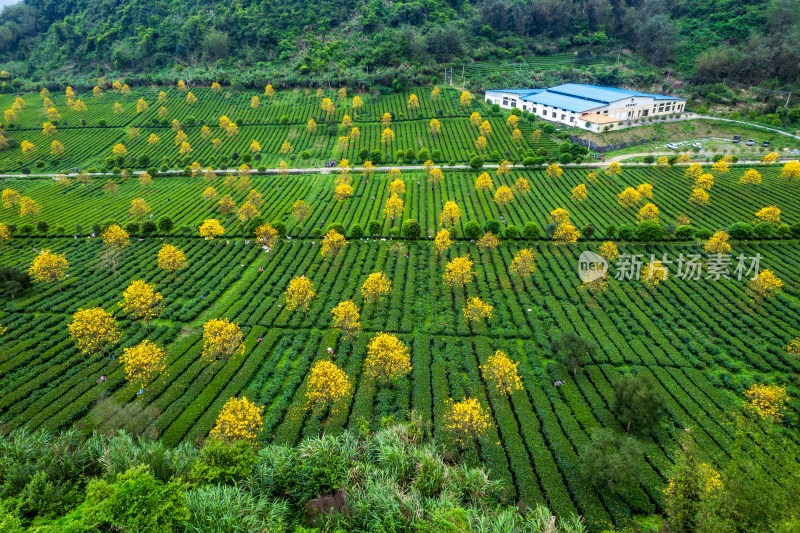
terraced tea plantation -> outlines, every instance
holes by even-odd
[[[476,172],[445,170],[441,183],[431,183],[425,168],[389,173],[252,174],[247,177],[159,175],[150,184],[135,177],[91,177],[84,183],[41,177],[4,180],[6,207],[0,208],[0,221],[15,231],[2,243],[0,265],[27,271],[44,249],[67,259],[66,278],[2,296],[0,311],[0,430],[79,427],[84,431],[123,429],[172,444],[205,440],[228,399],[244,396],[263,408],[262,442],[297,443],[302,437],[373,427],[416,413],[439,442],[453,442],[447,419],[451,400],[476,399],[488,415],[489,427],[466,445],[451,444],[450,452],[484,464],[505,484],[507,499],[531,505],[544,501],[558,515],[580,512],[592,532],[664,510],[664,489],[680,445],[689,434],[712,468],[722,468],[737,447],[747,450],[755,469],[771,472],[777,461],[765,430],[738,434],[739,421],[746,415],[745,393],[753,384],[785,385],[789,400],[782,412],[783,436],[797,441],[800,360],[787,349],[800,334],[800,248],[797,243],[800,189],[777,165],[757,167],[763,182],[749,187],[738,181],[750,168],[735,167],[715,175],[708,206],[687,201],[695,187],[679,165],[665,171],[649,167],[626,167],[617,176],[573,166],[554,179],[541,170],[487,171],[493,181],[488,191],[475,190]],[[667,414],[654,430],[638,436],[644,451],[636,466],[640,476],[633,489],[619,494],[592,483],[581,469],[581,453],[599,427],[624,433],[629,422],[614,413],[614,383],[628,373],[649,376]],[[276,101],[235,116],[248,96],[200,91],[196,109],[174,111],[174,118],[215,124],[223,112],[242,121],[234,149],[246,151],[252,137],[261,135],[264,165],[276,166],[287,129],[295,128],[294,151],[318,143],[305,133],[305,123],[317,110],[302,92],[277,96]],[[107,120],[107,127],[78,126],[71,110],[62,114],[69,125],[55,135],[74,135],[71,164],[85,166],[101,160],[127,133],[124,126],[142,127],[139,136],[128,144],[129,155],[174,158],[171,127],[148,127],[158,105],[137,115],[109,113],[111,94],[85,112],[87,122]],[[579,277],[579,256],[618,236],[620,226],[635,229],[645,203],[655,204],[661,224],[705,230],[702,240],[668,231],[655,242],[615,241],[620,255],[640,254],[646,266],[652,256],[669,265],[670,276],[656,285],[639,279],[614,279],[620,265],[612,259],[606,287],[590,288]],[[431,146],[465,160],[476,132],[453,94],[434,106],[423,104],[418,118],[399,122],[397,138],[412,146]],[[732,241],[731,279],[714,275],[706,241],[709,234],[757,219],[756,213],[772,205],[781,211],[761,240]],[[122,333],[119,340],[90,355],[81,351],[67,329],[79,310],[97,307],[110,312]],[[386,384],[365,374],[371,341],[381,332],[393,334],[409,349],[411,370]],[[351,382],[336,409],[308,407],[311,368],[320,361],[332,361]],[[120,356],[147,338],[166,350],[165,367],[146,388],[130,383]],[[240,325],[244,347],[225,360],[204,357],[204,326],[219,317]],[[163,307],[149,323],[134,319],[119,304],[133,280],[145,280],[163,295]],[[405,114],[406,95],[368,100],[360,114],[362,146],[379,147],[380,116],[386,109]],[[506,396],[484,374],[489,360],[499,349],[517,364],[522,387]],[[599,347],[576,372],[557,357],[550,344],[571,332]],[[750,275],[736,279],[737,256],[760,257],[759,266],[783,282],[780,290],[754,295]],[[570,244],[554,244],[553,210],[564,208],[581,234],[591,225],[595,233]],[[333,324],[332,308],[351,299],[360,310],[360,325],[352,334]],[[289,307],[286,295],[292,280],[304,276],[317,292],[306,309]],[[441,216],[448,201],[460,211],[448,235],[454,241],[437,252],[432,238],[442,231]],[[129,231],[130,245],[115,256],[99,234],[116,223]],[[158,254],[168,244],[184,252],[188,266],[173,273],[159,268]],[[361,289],[370,274],[383,272],[392,285],[381,299],[365,300]],[[472,261],[464,285],[443,283],[450,262],[467,255]],[[679,256],[701,255],[702,275],[697,279],[677,276]],[[619,193],[651,183],[653,195],[628,208],[619,205]],[[338,254],[324,256],[322,239],[332,227],[347,239]],[[492,306],[490,316],[467,322],[464,310],[475,297]],[[497,150],[514,149],[502,117],[492,120]],[[517,276],[513,261],[525,248],[533,253],[533,274]],[[283,233],[272,243],[257,242],[252,229],[267,222]],[[209,241],[197,229],[210,219],[218,220],[224,232]],[[188,136],[199,156],[209,153],[197,125]],[[426,125],[442,110],[443,133],[434,140]],[[393,188],[403,207],[392,217],[384,214]],[[496,203],[494,193],[505,184],[514,191],[511,203]],[[9,135],[42,144],[41,132],[22,129]],[[493,248],[476,239],[492,228],[501,242]],[[334,191],[341,183],[353,185],[353,193],[336,201]],[[34,201],[41,210],[21,214],[21,197]],[[289,126],[260,124],[290,112]],[[330,157],[332,137],[318,148],[318,160]],[[311,207],[307,218],[297,218],[298,200]],[[575,199],[574,188],[586,184],[587,198]],[[220,199],[228,194],[235,206],[221,211]],[[164,138],[153,146],[146,142],[151,130]],[[3,155],[2,164],[12,167],[17,156]],[[249,202],[257,209],[247,215],[240,208]],[[136,94],[122,105],[135,108]],[[465,235],[478,223],[475,240]],[[135,208],[140,198],[148,209]]]
[[[35,93],[0,96],[0,108],[12,111],[18,97],[17,110],[5,119],[5,134],[10,140],[0,151],[0,169],[7,172],[23,170],[52,172],[74,168],[103,170],[111,157],[111,167],[128,168],[182,168],[195,161],[217,168],[237,167],[245,155],[252,156],[251,166],[275,168],[282,159],[293,167],[311,167],[323,164],[332,157],[361,163],[365,159],[358,156],[360,150],[379,151],[383,161],[394,161],[397,150],[416,153],[424,149],[428,154],[419,161],[433,158],[437,163],[466,162],[477,150],[478,125],[487,120],[492,130],[481,153],[488,158],[494,151],[506,159],[520,159],[530,148],[552,150],[557,144],[545,135],[532,143],[530,134],[534,131],[529,121],[519,121],[520,140],[513,140],[504,118],[483,116],[479,124],[473,126],[468,119],[475,111],[485,116],[488,108],[475,98],[469,106],[461,105],[461,93],[449,88],[441,89],[439,96],[430,96],[431,88],[384,96],[363,94],[341,97],[337,91],[281,91],[270,97],[254,91],[213,90],[199,87],[186,92],[173,88],[132,89],[125,93],[108,91],[98,98],[89,91],[69,98],[63,94],[51,94],[45,98]],[[381,135],[388,126],[381,121],[386,113],[391,114],[393,140],[384,142]],[[236,125],[236,133],[230,133],[219,125],[223,115]],[[174,142],[179,131],[185,133],[188,151],[180,152],[182,142]],[[63,153],[52,153],[51,144],[57,140],[64,148]],[[43,133],[43,123],[55,124],[55,133]],[[440,132],[432,133],[430,123],[435,119],[440,123]],[[115,154],[112,149],[120,143],[125,147],[125,154]],[[33,149],[27,153],[21,149],[23,141],[31,142]],[[412,93],[417,98],[418,106],[408,107]],[[328,110],[321,107],[326,98],[333,106]],[[259,142],[260,150],[251,151],[251,142]],[[85,112],[75,105],[76,100],[82,101]],[[196,101],[193,105],[186,101],[190,94]],[[307,125],[311,119],[316,128]]]

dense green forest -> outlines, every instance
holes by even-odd
[[[127,74],[134,83],[151,83],[174,78],[176,71],[190,72],[199,81],[222,77],[245,86],[263,86],[264,79],[284,85],[316,85],[350,80],[354,84],[385,85],[428,82],[443,72],[442,65],[504,60],[569,51],[581,56],[600,55],[628,48],[649,65],[678,71],[699,81],[729,77],[744,83],[791,84],[797,82],[800,53],[800,2],[796,0],[677,0],[669,2],[662,0],[427,0],[391,2],[387,0],[317,0],[313,1],[239,0],[233,2],[148,0],[24,0],[0,13],[0,62],[14,79],[79,83],[96,75]]]

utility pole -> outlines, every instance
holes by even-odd
[[[621,48],[619,51],[618,49],[618,56],[616,62],[617,66],[618,65],[620,57],[621,52]]]
[[[788,109],[787,108],[789,104],[790,99],[792,92],[790,91],[788,96],[787,97],[786,103],[784,107],[784,109]]]
[[[462,89],[465,83],[465,64],[463,64],[462,67]]]

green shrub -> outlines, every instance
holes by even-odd
[[[130,223],[129,223],[125,226],[125,230],[128,234],[133,235],[138,235],[140,231],[140,226],[138,223],[132,222]]]
[[[647,164],[653,164],[655,161],[655,156],[651,155],[647,155],[643,157],[643,162]]]
[[[194,482],[199,485],[218,484],[232,485],[250,475],[257,460],[253,445],[247,441],[239,440],[232,443],[219,440],[213,440],[202,448],[192,467],[191,476]]]
[[[250,235],[254,234],[257,228],[265,223],[265,219],[260,215],[252,218],[247,224],[246,235]]]
[[[640,223],[639,223],[636,229],[636,239],[643,242],[653,242],[661,240],[664,238],[665,232],[664,226],[659,222],[655,220],[646,220]]]
[[[149,220],[147,220],[141,224],[141,231],[142,235],[147,236],[152,235],[158,229],[155,223]]]
[[[696,236],[698,239],[705,240],[709,239],[713,234],[714,233],[710,230],[704,228],[697,231]]]
[[[739,240],[745,240],[752,239],[754,235],[754,228],[752,224],[743,222],[738,222],[731,225],[728,230],[729,235],[732,239]]]
[[[464,236],[469,239],[479,239],[482,235],[482,231],[480,226],[478,222],[474,220],[469,220],[464,226]]]
[[[380,235],[382,227],[379,221],[373,219],[369,221],[367,228],[368,233],[373,236]]]
[[[64,235],[66,232],[66,227],[60,224],[56,226],[54,230],[56,234],[60,235]],[[788,224],[787,227],[788,229]]]
[[[158,228],[161,233],[169,233],[172,231],[174,224],[171,218],[166,215],[164,215],[159,218],[158,223]]]
[[[278,218],[269,223],[278,233],[280,237],[284,237],[286,234],[286,224]]]
[[[156,533],[167,533],[180,530],[180,523],[189,518],[189,513],[183,502],[180,482],[170,482],[165,484],[154,477],[149,471],[147,465],[140,465],[130,469],[123,474],[118,474],[116,482],[112,486],[103,480],[91,480],[86,488],[87,498],[81,508],[83,525],[86,531],[105,531],[112,530],[135,531],[146,531]]]
[[[791,225],[791,233],[793,237],[800,237],[800,222],[797,222]]]
[[[760,239],[766,239],[771,236],[774,229],[772,223],[768,222],[760,222],[754,226],[754,232],[756,237]]]
[[[319,228],[313,228],[311,232],[310,231],[310,236],[313,238],[320,238],[322,233],[321,229]]]
[[[496,236],[501,236],[501,224],[498,220],[494,219],[488,219],[484,224],[483,228],[484,232],[492,232]]]
[[[527,222],[523,228],[522,235],[524,239],[529,240],[534,240],[539,238],[542,234],[542,229],[537,223],[533,222]]]
[[[679,239],[684,241],[689,240],[694,236],[695,230],[692,226],[688,225],[681,225],[676,228],[675,233],[675,237]]]
[[[362,229],[361,225],[356,223],[351,226],[350,233],[349,237],[356,239],[361,238],[364,234],[363,227]]]
[[[637,228],[629,224],[626,224],[619,227],[617,231],[617,236],[619,240],[626,241],[632,241],[636,235]]]
[[[101,228],[101,232],[103,232],[111,226],[115,225],[122,226],[116,220],[112,219],[108,219],[102,224]]]
[[[520,238],[520,233],[518,229],[515,225],[509,225],[505,227],[504,232],[504,238],[515,240]]]
[[[41,233],[45,234],[48,232],[49,228],[49,224],[45,221],[41,221],[37,222],[36,227],[37,231]]]
[[[472,169],[476,171],[483,167],[483,163],[484,163],[483,159],[479,156],[476,156],[472,157],[469,164]]]
[[[403,238],[413,240],[418,239],[421,233],[421,229],[420,225],[416,220],[412,219],[408,219],[403,222],[401,234]]]
[[[36,229],[33,225],[29,223],[24,223],[26,224],[22,224],[19,228],[20,233],[24,235],[29,235]]]
[[[334,230],[341,235],[345,236],[345,229],[342,223],[332,223],[327,226],[325,230],[325,234],[326,234],[332,230]]]
[[[788,223],[782,223],[775,229],[776,233],[780,238],[784,238],[788,236],[790,234],[791,230],[791,229]]]
[[[594,234],[595,230],[594,226],[590,223],[588,223],[582,228],[581,233],[584,238],[588,240],[590,240]]]

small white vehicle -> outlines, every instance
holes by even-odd
[[[667,143],[667,148],[674,150],[678,149],[678,145],[675,143],[669,143],[668,145]]]
[[[692,145],[693,148],[702,149],[702,144],[698,142],[694,143]]]

